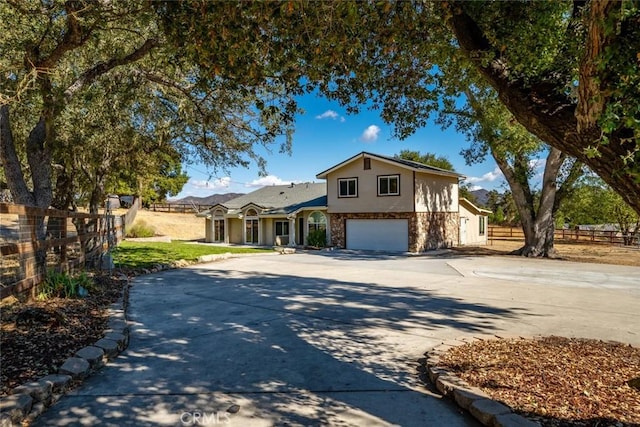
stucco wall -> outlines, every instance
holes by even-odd
[[[229,243],[236,244],[244,244],[244,225],[242,219],[232,218],[228,218],[227,223],[228,227]]]
[[[460,203],[460,207],[459,209],[461,221],[465,218],[467,219],[466,230],[466,238],[463,245],[486,245],[488,240],[488,219],[486,215],[479,215],[472,212],[465,207],[463,203]],[[484,235],[480,235],[479,228],[480,218],[485,218],[485,226]]]
[[[458,178],[420,173],[416,173],[415,204],[415,210],[418,212],[458,212]]]
[[[346,245],[346,219],[408,219],[409,229],[409,252],[421,252],[433,249],[456,246],[459,238],[458,217],[458,212],[428,212],[415,213],[411,212],[397,212],[393,213],[330,213],[330,245],[343,249]]]
[[[334,213],[359,212],[406,212],[413,211],[414,198],[413,193],[413,172],[375,159],[371,157],[371,169],[364,170],[364,159],[360,158],[327,175],[327,196],[329,212]],[[400,196],[377,196],[378,175],[399,175],[399,184]],[[339,178],[358,178],[358,197],[338,198],[338,182]]]

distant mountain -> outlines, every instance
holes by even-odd
[[[200,197],[190,196],[180,199],[167,201],[170,203],[177,204],[185,204],[208,205],[214,205],[219,203],[223,203],[227,201],[243,195],[243,193],[227,193],[223,194],[215,194],[205,197]]]
[[[486,207],[488,202],[488,197],[489,191],[485,189],[479,189],[477,190],[471,191],[471,194],[475,197],[477,204],[481,206]]]

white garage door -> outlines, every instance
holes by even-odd
[[[346,249],[373,250],[403,252],[408,251],[408,219],[350,219],[346,221]]]

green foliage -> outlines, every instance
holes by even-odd
[[[520,217],[511,192],[500,193],[496,190],[492,190],[488,193],[487,208],[493,212],[489,216],[489,221],[491,224],[504,225],[518,225],[520,222]]]
[[[115,263],[117,267],[134,268],[146,268],[151,267],[156,264],[165,264],[181,260],[192,261],[197,261],[198,257],[205,255],[232,253],[260,253],[271,252],[271,249],[259,249],[239,247],[225,247],[209,245],[202,245],[179,242],[133,242],[125,241],[120,243],[113,253]]]
[[[154,227],[149,225],[143,220],[137,220],[131,227],[126,230],[126,237],[135,238],[140,238],[151,237],[155,236],[155,231]]]
[[[405,150],[407,149],[399,151],[401,152],[394,157],[398,158],[418,162],[424,164],[449,171],[453,171],[454,169],[452,164],[446,156],[439,156],[433,153],[428,153],[422,154],[418,151],[409,150]]]
[[[37,299],[43,301],[56,297],[63,298],[73,298],[79,296],[81,288],[87,291],[95,290],[94,281],[84,272],[74,276],[67,273],[54,271],[52,270],[47,272],[45,279],[37,288]]]
[[[327,242],[326,237],[326,230],[320,229],[310,231],[307,237],[307,243],[309,246],[323,248],[321,247],[326,247]]]
[[[633,211],[623,200],[620,196],[597,177],[589,176],[582,180],[577,187],[560,206],[558,213],[558,219],[572,227],[578,225],[617,224],[621,229],[628,228],[633,229],[633,224],[639,220],[640,216]]]

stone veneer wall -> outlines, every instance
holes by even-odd
[[[415,252],[419,252],[436,249],[457,246],[459,241],[459,212],[421,212],[416,214],[416,228],[410,231],[415,231],[414,240],[416,249]]]
[[[417,252],[446,247],[456,246],[459,241],[459,214],[455,212],[428,212],[424,213],[406,212],[398,212],[394,213],[330,213],[331,245],[343,249],[346,245],[346,219],[408,219],[409,229],[409,252]]]

